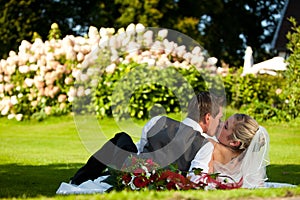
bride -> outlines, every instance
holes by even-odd
[[[224,123],[218,138],[218,141],[210,140],[214,145],[214,149],[211,160],[209,164],[209,173],[219,173],[231,177],[236,183],[243,177],[243,183],[242,187],[247,188],[251,188],[264,187],[264,183],[267,179],[266,174],[266,167],[269,163],[268,153],[269,149],[269,139],[267,131],[252,118],[250,116],[243,114],[234,114]],[[200,168],[201,164],[201,160],[194,159],[198,161],[191,163],[190,171],[194,168]],[[195,183],[202,178],[191,173],[191,178]]]

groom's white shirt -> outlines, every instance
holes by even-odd
[[[194,168],[199,168],[203,169],[203,172],[208,172],[209,168],[208,166],[210,161],[211,160],[214,147],[212,143],[211,142],[207,142],[204,146],[200,148],[195,157],[191,162],[190,171]],[[144,146],[147,142],[147,133],[155,124],[161,117],[162,116],[156,116],[151,119],[143,128],[141,138],[137,143],[136,145],[138,150],[138,154],[143,151]],[[210,138],[217,141],[216,137],[212,137],[203,132],[203,131],[200,125],[195,121],[189,118],[185,118],[182,122],[184,124],[191,127],[196,131],[200,132],[202,136],[206,138]],[[189,177],[190,175],[192,180],[197,178],[193,173],[189,173]]]

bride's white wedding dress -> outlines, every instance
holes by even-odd
[[[295,185],[284,183],[270,182],[266,182],[267,178],[266,173],[266,166],[269,165],[269,159],[268,155],[269,147],[269,137],[267,131],[261,125],[259,129],[255,135],[246,151],[244,151],[241,155],[234,159],[230,162],[224,165],[217,163],[214,164],[215,171],[221,174],[226,175],[234,179],[235,183],[239,181],[242,176],[243,178],[243,188],[268,188],[291,187],[296,187]],[[102,181],[108,176],[103,176],[93,180],[95,181],[90,180],[83,183],[78,186],[63,182],[61,184],[55,194],[82,194],[99,193],[103,193],[112,188],[112,186]]]

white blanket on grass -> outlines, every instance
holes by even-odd
[[[56,194],[66,195],[71,194],[86,194],[103,193],[107,191],[108,189],[112,188],[112,186],[102,181],[108,177],[109,176],[103,176],[93,180],[95,181],[89,180],[79,185],[76,185],[63,182],[61,184],[56,192]],[[269,182],[265,182],[264,188],[273,188],[292,187],[296,187],[296,185],[289,184],[287,183]]]
[[[102,193],[106,192],[106,191],[112,187],[112,186],[102,181],[108,177],[109,176],[102,176],[92,181],[93,180],[89,180],[80,184],[81,185],[76,185],[63,182],[61,184],[56,192],[56,194],[61,194],[65,195],[70,194],[85,194]]]

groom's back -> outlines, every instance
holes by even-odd
[[[189,169],[191,162],[194,158],[196,154],[199,150],[207,141],[201,134],[200,132],[194,130],[189,126],[177,121],[167,117],[161,117],[153,127],[149,131],[147,134],[147,139],[148,141],[144,148],[143,153],[151,153],[151,157],[163,167],[166,167],[171,164],[176,164],[181,171],[186,171]]]

